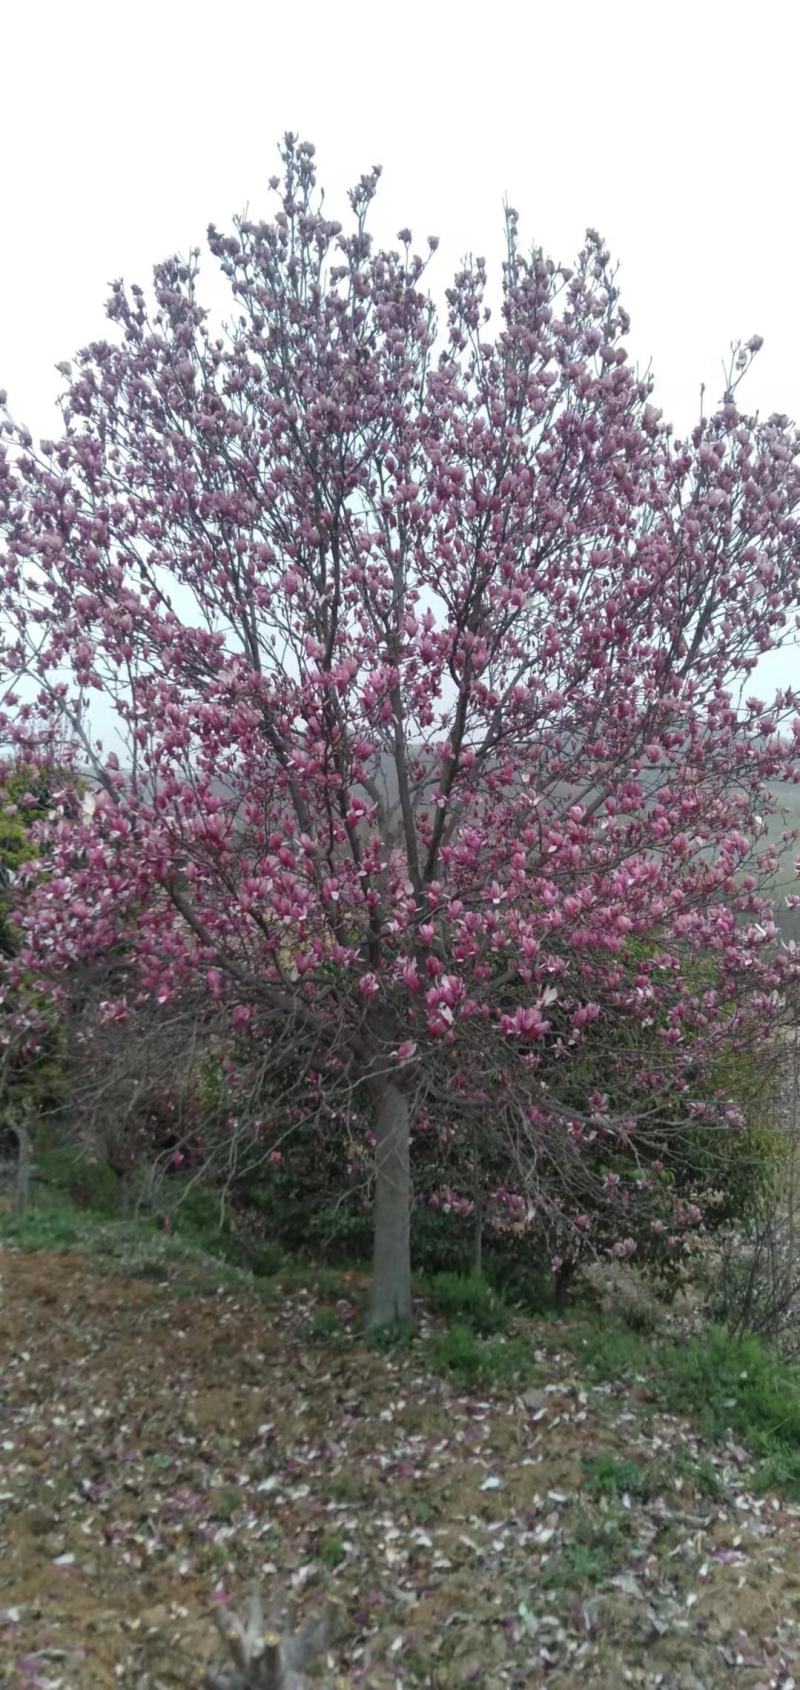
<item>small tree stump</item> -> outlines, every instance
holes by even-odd
[[[265,1625],[261,1594],[256,1592],[249,1600],[243,1619],[228,1610],[215,1612],[214,1618],[234,1665],[210,1671],[206,1679],[207,1690],[311,1690],[312,1680],[308,1671],[326,1648],[329,1632],[329,1619],[326,1613],[313,1614],[295,1630],[291,1618],[278,1610]]]

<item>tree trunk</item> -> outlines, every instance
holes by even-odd
[[[473,1161],[474,1179],[474,1238],[473,1267],[476,1275],[482,1275],[483,1267],[483,1200],[482,1171],[477,1146],[474,1149]]]
[[[474,1223],[474,1240],[473,1265],[475,1274],[481,1277],[483,1270],[483,1217],[482,1198],[479,1192],[475,1200]]]
[[[18,1215],[23,1216],[27,1213],[29,1201],[32,1155],[32,1145],[29,1133],[24,1125],[15,1125],[13,1129],[18,1140],[18,1159],[15,1196],[15,1210]]]
[[[370,1325],[377,1328],[408,1324],[412,1317],[410,1243],[410,1113],[407,1096],[392,1082],[383,1082],[377,1095],[375,1160],[376,1174],[374,1218],[374,1271]]]
[[[556,1312],[561,1315],[566,1308],[569,1289],[576,1273],[577,1263],[567,1260],[562,1262],[555,1275],[554,1299]]]

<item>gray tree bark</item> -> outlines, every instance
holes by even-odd
[[[15,1207],[17,1215],[24,1216],[28,1209],[31,1177],[32,1153],[32,1142],[26,1127],[21,1124],[15,1124],[12,1129],[16,1136],[18,1144],[18,1159],[15,1196]]]
[[[410,1239],[410,1112],[408,1098],[401,1089],[390,1081],[383,1081],[378,1092],[376,1118],[374,1236],[373,1280],[370,1325],[375,1328],[409,1324],[412,1318]]]

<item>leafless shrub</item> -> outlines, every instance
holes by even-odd
[[[710,1311],[735,1337],[750,1333],[777,1343],[786,1354],[800,1354],[800,1257],[797,1232],[800,1191],[800,1044],[794,1030],[781,1040],[780,1081],[776,1089],[772,1125],[780,1131],[785,1147],[774,1189],[746,1226],[731,1231],[722,1238],[716,1255],[710,1299]]]
[[[734,1337],[749,1333],[777,1343],[785,1353],[800,1353],[800,1264],[790,1240],[785,1218],[777,1207],[757,1218],[744,1232],[739,1231],[726,1237],[719,1253],[711,1306],[711,1314],[725,1324]]]
[[[582,1270],[582,1278],[596,1296],[603,1313],[627,1326],[633,1331],[652,1333],[664,1328],[666,1324],[666,1310],[643,1275],[625,1261],[597,1259],[586,1263]]]
[[[186,1158],[203,1131],[198,1082],[202,1061],[213,1047],[214,1031],[205,1014],[190,1000],[162,1008],[150,1003],[136,1008],[123,1020],[105,1019],[103,1001],[107,983],[101,979],[82,991],[67,1020],[67,1070],[72,1128],[83,1149],[112,1168],[119,1177],[126,1199],[131,1193],[134,1173],[152,1198],[172,1157]]]

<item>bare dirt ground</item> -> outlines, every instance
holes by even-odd
[[[688,1423],[657,1413],[645,1387],[587,1387],[550,1327],[537,1388],[487,1401],[461,1394],[428,1370],[424,1341],[402,1354],[372,1354],[357,1334],[358,1283],[344,1282],[314,1327],[319,1296],[216,1288],[184,1272],[161,1281],[115,1276],[80,1254],[0,1252],[0,1682],[24,1690],[149,1690],[177,1686],[199,1690],[218,1646],[211,1616],[215,1604],[241,1600],[254,1586],[293,1593],[302,1609],[333,1601],[338,1619],[329,1675],[338,1685],[407,1686],[663,1686],[667,1690],[790,1690],[800,1679],[800,1508],[750,1494],[744,1450],[701,1446]],[[601,1480],[630,1461],[649,1479],[631,1495]]]

